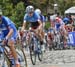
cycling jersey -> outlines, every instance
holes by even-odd
[[[34,12],[38,14],[40,18],[41,22],[45,22],[46,21],[45,17],[41,14],[39,15],[36,11]]]
[[[38,23],[40,19],[40,16],[35,12],[34,11],[33,16],[30,17],[28,14],[25,14],[24,18],[24,22],[30,22],[30,27],[34,28],[32,29],[37,29],[40,24]]]
[[[35,22],[40,20],[40,16],[36,13],[34,11],[33,16],[29,16],[28,14],[25,14],[24,18],[24,22],[37,23]]]
[[[61,26],[62,27],[64,24],[64,23],[61,18],[59,18],[57,17],[55,22],[55,26],[56,30],[59,30]]]
[[[60,24],[58,24],[60,23],[56,24],[56,29],[58,30],[60,28]]]
[[[41,22],[45,22],[45,17],[42,15],[40,15],[40,18]]]
[[[2,23],[0,25],[0,29],[4,35],[5,38],[9,32],[8,26],[9,27],[13,29],[13,34],[11,35],[11,39],[15,39],[14,38],[16,39],[17,34],[17,30],[14,23],[7,17],[3,16],[2,17]]]

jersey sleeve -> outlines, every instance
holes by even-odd
[[[14,24],[8,17],[4,17],[5,22],[4,20],[5,25],[9,26],[10,25],[13,23]]]
[[[7,28],[12,28],[12,30],[15,25],[8,17],[4,17],[4,24],[5,24]]]
[[[43,22],[45,22],[46,21],[44,15],[43,18]]]
[[[62,19],[60,22],[61,25],[64,25],[64,23]]]
[[[35,12],[35,17],[37,21],[40,21],[40,16],[36,13]]]

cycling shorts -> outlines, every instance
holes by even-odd
[[[40,24],[37,22],[39,21],[35,22],[31,22],[31,26],[29,26],[33,29],[37,29],[38,28]]]

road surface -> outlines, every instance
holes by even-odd
[[[28,63],[28,67],[75,67],[75,50],[55,50],[57,51],[51,50],[53,51],[47,51],[44,53],[43,60],[44,61],[40,62],[37,57],[37,60],[36,65],[32,65],[29,54],[27,51],[26,54]]]

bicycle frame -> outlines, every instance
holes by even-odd
[[[0,43],[0,47],[2,47],[0,49],[2,49],[2,53],[0,53],[4,56],[4,60],[5,62],[5,57],[8,59],[6,59],[8,66],[9,67],[11,67],[11,63],[9,62],[11,62],[8,56],[7,55],[8,51],[5,47],[5,46]],[[2,67],[1,65],[0,67]],[[3,63],[4,65],[4,62]]]

